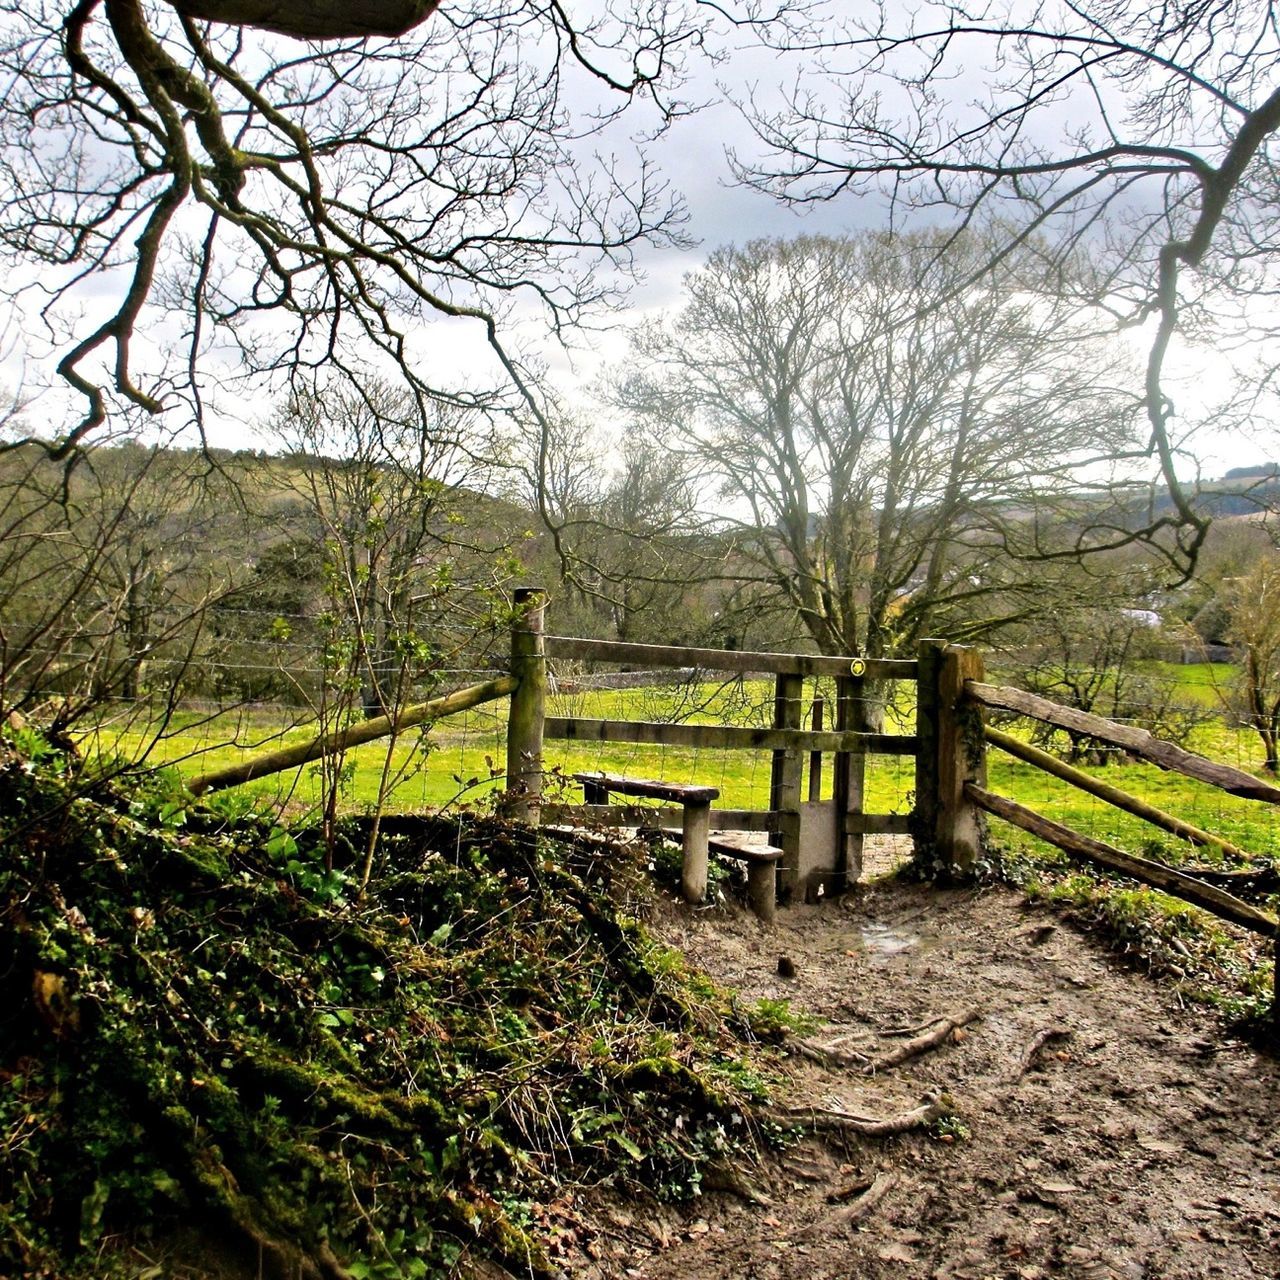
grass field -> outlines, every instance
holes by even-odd
[[[1004,875],[1021,883],[1030,897],[1049,901],[1097,927],[1118,951],[1173,980],[1183,998],[1214,1004],[1233,1017],[1264,1019],[1273,997],[1271,946],[1266,940],[1225,925],[1180,901],[1076,865],[1056,850],[993,818],[993,845],[1003,853]],[[507,704],[505,699],[442,721],[391,746],[377,741],[348,754],[340,805],[348,813],[368,812],[390,782],[387,811],[404,812],[491,805],[502,782],[493,775],[504,765]],[[569,780],[574,771],[601,770],[719,786],[721,807],[767,808],[771,765],[769,753],[547,742],[545,793],[552,799],[581,800],[581,788]],[[161,732],[107,722],[84,745],[122,758],[171,765],[185,776],[241,760],[247,752],[313,738],[314,728],[289,726],[281,712],[258,709],[212,715],[181,712]],[[1168,863],[1214,863],[1214,850],[1194,848],[993,748],[988,753],[989,787],[1083,834]],[[768,726],[774,713],[772,681],[731,681],[721,684],[579,692],[564,684],[549,698],[548,715]],[[1228,838],[1251,855],[1280,861],[1280,824],[1271,806],[1236,798],[1173,773],[1118,759],[1089,771],[1203,829]],[[1211,758],[1257,774],[1261,747],[1254,734],[1232,726],[1222,711],[1230,673],[1219,667],[1171,667],[1152,673],[1174,685],[1179,698],[1208,712],[1186,745]],[[257,805],[300,819],[315,811],[321,792],[318,766],[312,765],[222,793],[219,803],[236,809]],[[913,804],[914,759],[882,756],[868,758],[866,812],[907,813]],[[914,725],[913,685],[896,685],[886,716],[886,731],[911,733]],[[825,762],[824,799],[831,793],[830,757]],[[1017,721],[1009,731],[1027,735],[1029,722]]]
[[[484,802],[500,784],[491,775],[505,763],[505,699],[437,723],[423,736],[413,731],[389,750],[386,742],[373,743],[349,753],[342,805],[351,812],[365,811],[375,804],[385,775],[392,786],[388,807],[401,812]],[[771,764],[768,753],[667,748],[644,745],[547,742],[548,790],[576,800],[581,790],[556,778],[595,769],[718,786],[723,807],[766,808]],[[103,725],[96,745],[151,764],[172,764],[188,775],[242,759],[248,751],[310,739],[312,728],[286,727],[281,712],[245,710],[212,716],[180,712],[159,736],[131,727]],[[733,682],[622,690],[563,690],[550,695],[548,715],[767,726],[772,716],[772,685],[766,681]],[[1148,766],[1124,761],[1095,770],[1110,781],[1187,820],[1226,837],[1256,855],[1280,855],[1280,827],[1272,810]],[[1173,838],[994,749],[988,757],[990,786],[1083,833],[1139,852],[1155,839],[1175,859],[1183,852]],[[868,762],[867,811],[899,814],[911,808],[915,766],[909,758],[873,757]],[[1215,715],[1194,731],[1191,747],[1214,759],[1253,771],[1260,755],[1256,737]],[[297,815],[317,803],[321,784],[317,766],[313,765],[242,787],[242,791]],[[1175,681],[1182,700],[1215,708],[1231,676],[1226,668],[1205,666],[1163,668],[1160,677]],[[911,686],[896,685],[886,724],[888,731],[912,732]],[[1018,833],[996,822],[1000,841],[1020,847],[1029,843]],[[824,795],[830,795],[830,759],[825,766]]]

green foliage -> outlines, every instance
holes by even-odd
[[[788,1000],[762,997],[745,1012],[745,1021],[752,1035],[766,1041],[781,1041],[789,1034],[806,1034],[816,1029],[817,1021],[810,1016],[793,1010]]]
[[[674,891],[681,885],[683,866],[683,849],[681,844],[674,840],[660,839],[650,844],[649,867],[657,884]],[[744,879],[741,871],[712,854],[708,856],[707,871],[708,896],[711,901],[717,901],[725,886],[737,879]]]
[[[232,817],[165,793],[76,795],[65,776],[11,759],[0,772],[0,1275],[106,1275],[111,1263],[97,1254],[106,1236],[193,1218],[247,1239],[287,1270],[332,1251],[353,1276],[384,1277],[446,1275],[465,1251],[480,1250],[519,1274],[550,1272],[542,1225],[565,1180],[647,1186],[664,1197],[697,1194],[708,1165],[748,1157],[753,1145],[752,1102],[765,1088],[724,996],[613,906],[614,876],[633,889],[640,868],[559,849],[493,821],[433,819],[384,835],[384,873],[357,904],[344,890],[363,833],[358,824],[342,829],[330,870],[317,832],[287,829],[251,812]]]
[[[1211,915],[1166,894],[1086,870],[1070,869],[1064,861],[1046,861],[1036,870],[1027,865],[1022,883],[1030,899],[1059,907],[1102,935],[1121,956],[1153,973],[1175,981],[1183,997],[1218,1008],[1229,1017],[1248,1022],[1261,1022],[1272,1004],[1274,971],[1268,941],[1249,934],[1245,940]]]
[[[962,1142],[969,1140],[972,1135],[969,1125],[956,1114],[949,1114],[941,1117],[932,1125],[932,1134],[941,1141],[949,1143]]]

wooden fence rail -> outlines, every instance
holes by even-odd
[[[990,792],[979,778],[964,783],[964,793],[972,804],[1077,858],[1094,863],[1190,903],[1222,919],[1273,940],[1274,985],[1271,1013],[1274,1026],[1280,1029],[1280,919],[1193,874],[1121,850],[1057,823],[1010,799]],[[1062,706],[1036,695],[971,679],[964,683],[964,697],[974,706],[1012,711],[1121,747],[1147,761],[1244,798],[1280,804],[1280,790],[1235,769],[1190,753],[1145,731]],[[984,725],[983,738],[1023,761],[1160,828],[1202,846],[1206,844],[1247,862],[1248,855],[1231,843],[1195,827],[1008,734]]]
[[[186,786],[194,796],[233,786],[300,766],[374,740],[410,729],[512,694],[519,685],[514,676],[504,676],[421,704],[404,708],[396,715],[375,717],[316,737],[305,743],[259,753],[235,764],[201,774],[188,780]]]
[[[653,645],[546,635],[544,639],[546,656],[550,658],[576,659],[647,667],[690,668],[711,671],[841,677],[853,676],[873,680],[916,679],[917,663],[912,659],[868,659],[806,654],[727,650],[680,646]]]
[[[1019,759],[1176,836],[1202,847],[1212,847],[1227,856],[1247,860],[1249,855],[1237,846],[1217,835],[1204,831],[1113,785],[1083,771],[1032,745],[988,725],[983,728],[986,741]]]
[[[817,752],[851,752],[888,755],[916,755],[917,743],[914,736],[842,731],[821,731],[663,722],[547,717],[544,721],[544,738],[557,740],[610,742],[715,749],[804,751]]]
[[[965,792],[983,809],[1054,845],[1070,855],[1086,859],[1185,900],[1241,927],[1268,937],[1275,937],[1280,923],[1277,918],[1221,889],[1158,862],[1127,853],[1102,842],[1081,835],[1013,801],[968,783]]]
[[[969,680],[963,689],[969,698],[984,707],[1016,712],[1124,749],[1164,769],[1177,772],[1242,797],[1280,805],[1280,790],[1230,766],[1211,761],[1161,739],[1146,731],[1061,705],[1021,690]]]

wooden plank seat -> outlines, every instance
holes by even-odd
[[[708,841],[709,849],[721,855],[744,861],[747,865],[747,884],[748,902],[755,915],[764,923],[772,923],[775,918],[777,865],[783,856],[783,848],[762,843],[743,832],[711,832]]]
[[[720,795],[719,788],[711,786],[671,783],[658,780],[595,771],[573,774],[574,778],[583,783],[585,800],[589,803],[604,803],[608,793],[612,793],[666,800],[683,804],[709,804]]]
[[[607,803],[608,794],[613,793],[668,801],[682,805],[683,860],[682,865],[682,896],[691,903],[700,903],[705,899],[707,886],[707,866],[711,803],[720,793],[717,787],[668,783],[657,780],[599,772],[573,774],[584,786],[584,798],[587,804]]]
[[[610,793],[661,800],[682,805],[682,894],[688,902],[697,903],[705,899],[707,883],[707,861],[709,849],[747,863],[749,905],[763,922],[773,922],[776,901],[776,865],[783,855],[782,849],[752,839],[745,832],[710,832],[711,802],[719,797],[719,789],[712,786],[672,783],[599,771],[573,774],[583,784],[585,802],[591,804],[606,804]]]

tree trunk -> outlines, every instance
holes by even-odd
[[[439,0],[169,0],[173,7],[184,16],[237,26],[261,28],[302,39],[322,40],[370,36],[393,36],[402,34],[421,23],[437,8]]]

